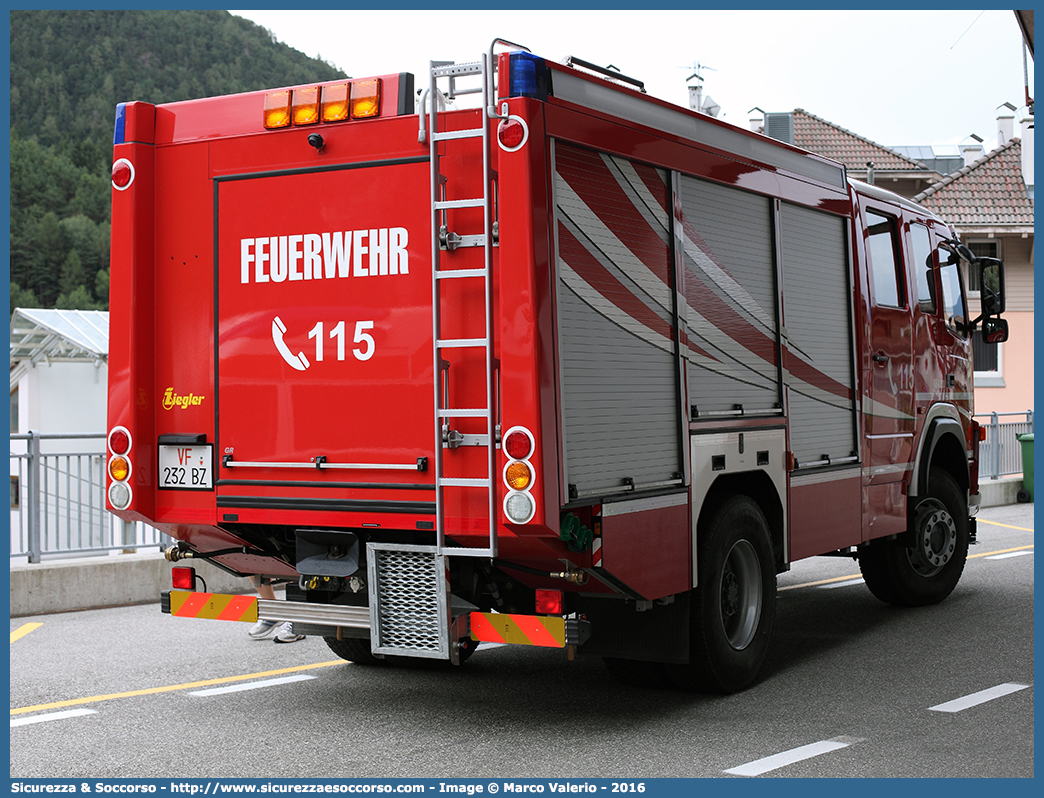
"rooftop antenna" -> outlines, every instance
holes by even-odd
[[[720,113],[720,106],[708,95],[704,98],[703,91],[703,85],[704,79],[701,73],[705,70],[716,71],[716,69],[695,61],[691,66],[682,66],[677,68],[690,70],[694,72],[686,78],[686,83],[695,80],[694,84],[688,85],[689,101],[689,108],[697,112],[715,117]]]

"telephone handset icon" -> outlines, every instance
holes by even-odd
[[[272,326],[272,336],[276,347],[284,359],[290,366],[299,371],[304,371],[310,366],[309,362],[303,352],[293,355],[282,338],[286,331],[286,327],[278,316],[273,319]]]

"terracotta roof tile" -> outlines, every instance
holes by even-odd
[[[1034,223],[1033,202],[1028,197],[1022,174],[1020,139],[1016,138],[973,163],[948,176],[912,199],[928,208],[950,223],[959,226],[1025,225],[1031,227]]]
[[[864,171],[868,162],[872,161],[876,171],[929,171],[925,165],[807,112],[802,109],[797,109],[793,112],[794,126],[794,145],[839,162],[852,171]]]

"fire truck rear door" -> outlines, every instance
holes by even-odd
[[[434,446],[431,342],[430,214],[427,161],[418,160],[318,170],[297,170],[217,178],[215,193],[215,267],[217,427],[220,454],[231,461],[237,478],[315,483],[318,471],[336,469],[339,482],[387,482],[405,478],[415,482]],[[233,470],[220,466],[219,478],[230,479]]]

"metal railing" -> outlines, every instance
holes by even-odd
[[[1034,432],[1034,412],[1030,410],[1021,412],[978,414],[975,417],[986,431],[986,438],[980,445],[980,479],[988,478],[993,479],[1008,475],[1021,474],[1023,470],[1022,459],[1022,446],[1017,436],[1021,434]],[[1023,416],[1023,421],[1001,422],[1002,418]]]
[[[71,433],[47,434],[31,431],[25,434],[11,434],[11,492],[10,557],[27,557],[29,562],[36,563],[46,556],[79,556],[136,551],[140,549],[160,549],[169,544],[170,537],[141,522],[126,522],[105,510],[106,433]]]

